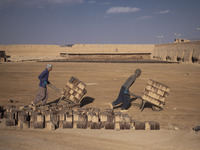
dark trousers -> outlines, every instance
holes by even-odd
[[[125,94],[124,91],[125,91],[125,87],[122,86],[119,93],[118,98],[111,104],[114,106],[121,104],[122,104],[121,108],[124,109],[126,109],[128,106],[130,102],[130,95],[129,94]],[[129,90],[128,91],[129,93]]]
[[[42,101],[42,104],[45,105],[47,101],[48,97],[48,95],[47,88],[46,88],[39,86],[39,88],[36,98],[34,102],[34,104],[36,104],[41,101]]]

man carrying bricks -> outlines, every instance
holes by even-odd
[[[141,74],[141,70],[140,69],[136,69],[135,72],[135,74],[131,75],[122,86],[118,97],[115,101],[110,104],[112,109],[115,107],[121,106],[121,111],[123,112],[127,111],[129,103],[130,103],[130,100],[129,89],[135,81],[140,75]]]
[[[46,85],[51,83],[48,81],[49,76],[49,72],[53,70],[52,69],[53,65],[49,64],[48,63],[45,69],[38,77],[39,81],[40,80],[38,93],[37,94],[36,98],[33,103],[34,105],[41,101],[42,101],[42,104],[45,105],[47,101],[48,97],[48,94]]]

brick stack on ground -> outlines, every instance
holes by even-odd
[[[6,119],[6,126],[17,126],[22,129],[32,128],[33,129],[46,129],[52,131],[58,128],[65,129],[95,129],[118,130],[159,130],[160,128],[159,123],[150,121],[143,122],[137,121],[131,118],[128,114],[124,114],[120,112],[116,111],[116,112],[112,109],[107,109],[101,112],[99,108],[74,108],[68,107],[64,105],[59,105],[51,104],[53,105],[39,106],[8,106],[4,107],[2,111],[3,116],[2,117]]]

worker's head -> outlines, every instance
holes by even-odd
[[[140,69],[136,69],[135,72],[136,77],[138,78],[140,76],[141,72],[141,70]]]
[[[53,66],[54,65],[48,64],[47,63],[46,69],[49,71],[51,71]]]

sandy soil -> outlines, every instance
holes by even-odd
[[[16,127],[4,127],[5,120],[0,120],[0,149],[71,149],[146,149],[161,149],[178,150],[199,149],[200,145],[200,133],[195,133],[192,129],[195,125],[200,125],[200,65],[196,64],[157,64],[105,63],[53,63],[54,67],[49,79],[51,83],[60,88],[64,87],[65,83],[69,80],[71,76],[75,76],[84,82],[88,84],[87,89],[88,92],[86,96],[90,99],[90,103],[82,107],[98,107],[102,110],[109,108],[109,103],[116,99],[121,86],[127,78],[133,73],[136,68],[141,68],[142,74],[129,90],[140,96],[147,82],[150,78],[169,86],[171,89],[170,93],[166,100],[166,104],[163,111],[157,112],[151,110],[153,109],[146,107],[142,113],[138,107],[141,102],[140,100],[133,100],[129,109],[128,114],[137,121],[155,121],[159,122],[161,126],[161,130],[157,131],[124,131],[94,130],[88,129],[84,130],[76,129],[59,129],[55,131],[39,130],[29,129],[21,130]],[[38,87],[38,81],[37,77],[43,70],[46,64],[41,62],[19,62],[17,63],[11,62],[0,64],[0,105],[10,105],[7,100],[12,99],[19,102],[14,105],[27,105],[34,100]],[[55,101],[60,95],[53,90],[49,88],[49,102]]]

